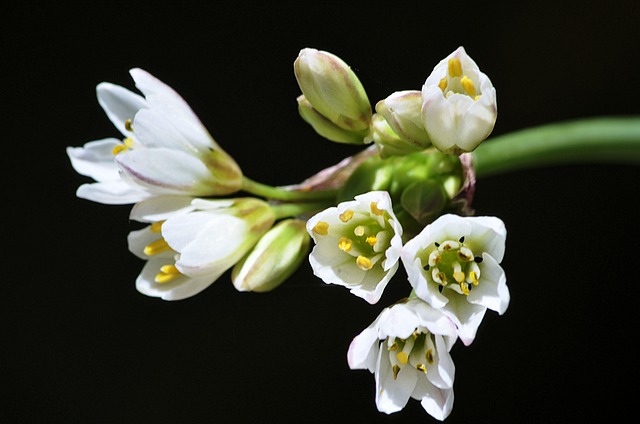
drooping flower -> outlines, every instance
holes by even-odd
[[[370,326],[353,339],[348,352],[348,362],[351,369],[366,369],[375,374],[376,390],[376,404],[379,411],[389,414],[403,409],[410,397],[419,400],[422,406],[430,415],[439,420],[444,420],[451,412],[454,400],[453,387],[455,367],[449,352],[456,339],[456,326],[443,313],[416,297],[385,308]]]
[[[437,219],[404,245],[402,253],[402,261],[407,271],[408,278],[417,296],[436,308],[442,309],[457,325],[460,339],[468,346],[474,339],[487,308],[502,314],[506,311],[510,298],[505,272],[500,265],[505,252],[506,228],[500,218],[483,216],[463,217],[447,214]]]
[[[136,282],[136,287],[141,293],[166,300],[184,299],[202,291],[238,262],[273,224],[275,218],[270,206],[262,200],[251,198],[243,198],[219,200],[191,199],[178,196],[159,196],[137,204],[132,211],[136,220],[153,222],[148,227],[132,232],[129,237],[129,248],[136,255],[148,261]]]
[[[434,146],[444,152],[458,154],[474,150],[493,130],[497,116],[496,92],[490,80],[467,54],[463,47],[460,47],[436,65],[422,88],[422,114],[424,126]]]
[[[307,230],[316,243],[309,257],[314,274],[326,283],[346,286],[354,294],[373,304],[379,300],[384,289],[398,268],[402,242],[402,228],[394,214],[389,194],[384,191],[373,191],[355,197],[354,201],[347,201],[318,213],[307,221]]]
[[[195,196],[208,196],[229,194],[238,191],[242,182],[242,173],[235,161],[217,144],[185,101],[171,88],[142,69],[135,68],[130,71],[137,88],[143,93],[144,97],[112,83],[102,83],[97,86],[97,98],[108,117],[125,138],[121,140],[111,138],[90,142],[81,148],[67,147],[67,153],[75,170],[81,174],[93,178],[97,182],[81,185],[76,193],[79,197],[106,204],[122,204],[135,203],[155,195],[175,194]]]

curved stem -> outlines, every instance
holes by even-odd
[[[587,118],[571,121],[544,125],[517,131],[489,139],[480,145],[474,152],[476,175],[481,177],[529,168],[553,165],[564,165],[574,163],[629,163],[640,164],[640,116],[603,117]]]
[[[252,180],[243,175],[242,190],[252,194],[274,200],[291,201],[303,201],[326,200],[334,200],[337,194],[337,190],[300,191],[290,190],[283,188],[266,185]]]

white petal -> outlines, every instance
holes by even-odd
[[[121,205],[139,202],[150,197],[150,193],[140,188],[137,188],[123,181],[114,181],[86,184],[81,185],[76,192],[77,197],[104,204]]]
[[[172,216],[193,211],[195,208],[192,204],[192,197],[179,195],[164,195],[162,196],[156,196],[138,203],[134,205],[130,213],[130,219],[142,222],[156,222],[165,220]]]
[[[452,388],[448,389],[440,389],[431,385],[425,384],[425,390],[422,390],[421,405],[428,414],[438,420],[443,421],[450,415],[453,407],[454,397],[454,393]]]
[[[199,119],[182,97],[170,87],[142,69],[136,68],[129,71],[135,82],[136,86],[145,96],[146,100],[151,108],[161,113],[167,119],[194,145],[200,149],[213,148],[220,149],[217,145],[202,124]]]
[[[414,238],[404,246],[403,251],[402,261],[405,267],[409,281],[417,296],[435,308],[441,308],[449,301],[447,297],[439,293],[436,283],[428,281],[423,270],[423,265],[420,258],[415,258],[415,248],[419,246],[420,242]]]
[[[205,165],[198,159],[184,152],[167,149],[141,149],[123,152],[117,155],[116,161],[124,173],[136,183],[144,187],[148,187],[156,192],[172,193],[177,194],[209,195],[205,182],[212,179],[212,175]]]
[[[114,138],[107,138],[86,143],[83,147],[67,147],[66,151],[68,156],[75,171],[82,175],[90,177],[99,182],[106,181],[114,181],[120,179],[118,168],[114,160],[113,149],[122,142]]]
[[[388,308],[388,312],[385,318],[380,320],[378,324],[379,332],[378,338],[382,340],[390,336],[394,337],[407,338],[413,333],[415,329],[419,326],[420,322],[416,314],[412,303],[400,303]]]
[[[457,337],[457,330],[455,324],[445,315],[438,309],[421,300],[416,299],[409,302],[419,320],[419,326],[425,327],[430,332],[435,335],[442,335],[452,337]]]
[[[396,412],[404,408],[408,401],[415,387],[417,378],[417,371],[408,366],[403,367],[398,374],[395,380],[387,352],[381,348],[378,358],[375,375],[376,381],[376,404],[379,411],[389,414]]]
[[[490,254],[499,264],[504,257],[506,240],[506,228],[504,222],[497,217],[485,216],[478,216],[476,217],[468,217],[466,218],[471,224],[472,229],[469,235],[468,240],[464,242],[475,252],[482,252]]]
[[[192,155],[198,155],[199,153],[197,146],[192,145],[188,139],[176,128],[172,124],[172,122],[156,110],[148,109],[143,109],[138,112],[133,123],[136,136],[142,145],[148,148],[165,148],[175,150],[181,150]]]
[[[379,340],[377,334],[376,322],[365,329],[357,336],[353,339],[348,349],[347,358],[350,369],[367,369],[371,372],[374,372],[379,348]]]
[[[483,261],[481,264],[481,275],[480,284],[474,287],[468,296],[467,300],[471,303],[481,305],[497,312],[502,315],[506,310],[509,304],[510,298],[510,294],[506,282],[506,276],[504,271],[497,262],[489,254],[483,254]]]
[[[443,307],[443,311],[458,326],[458,335],[461,341],[467,346],[471,344],[475,338],[478,328],[482,321],[487,309],[485,306],[470,304],[462,294],[458,296],[452,296],[449,303]]]
[[[104,110],[110,120],[114,125],[123,135],[128,136],[132,134],[125,127],[125,121],[128,119],[132,120],[139,109],[145,108],[147,104],[144,98],[137,94],[132,92],[125,88],[117,85],[105,82],[98,85],[96,89],[98,101]]]
[[[201,292],[219,278],[222,273],[209,275],[199,278],[189,278],[185,276],[181,276],[170,282],[159,284],[155,282],[154,278],[159,271],[161,266],[166,265],[168,262],[161,259],[153,259],[146,263],[136,281],[136,288],[139,292],[148,296],[161,298],[164,300],[181,300],[195,295]]]
[[[149,226],[148,226],[139,230],[132,231],[128,234],[127,241],[129,250],[138,257],[145,260],[149,260],[149,256],[144,253],[145,247],[151,243],[158,240],[162,237],[161,234],[151,231]],[[172,259],[176,254],[171,250],[166,250],[168,251],[157,253],[159,254],[153,256],[153,259],[165,259],[163,260]],[[168,261],[173,263],[173,260]]]
[[[366,300],[368,303],[373,304],[377,303],[380,299],[387,285],[395,274],[398,268],[398,262],[392,268],[386,271],[378,267],[376,267],[366,272],[365,277],[359,285],[351,288],[351,293]]]

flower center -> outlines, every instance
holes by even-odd
[[[468,295],[473,287],[479,285],[480,271],[478,264],[482,262],[481,256],[475,256],[471,249],[464,245],[464,236],[457,241],[449,240],[439,243],[435,243],[435,247],[428,256],[428,263],[424,266],[424,270],[429,273],[431,279],[439,285],[439,291],[442,292],[444,288],[449,288],[460,294]]]
[[[453,57],[448,62],[447,75],[439,81],[438,86],[442,91],[446,98],[449,98],[453,93],[466,95],[472,98],[474,101],[479,99],[482,94],[477,91],[476,86],[471,78],[463,73],[463,67],[460,59]]]
[[[411,336],[405,339],[394,337],[388,337],[384,343],[388,352],[389,357],[395,379],[402,368],[408,365],[426,374],[429,367],[434,364],[436,351],[433,336],[429,331],[420,327],[413,331]]]
[[[114,156],[121,152],[126,151],[134,147],[134,141],[132,137],[128,137],[123,140],[122,144],[117,145],[112,149],[112,153]],[[127,119],[124,124],[127,131],[133,132],[132,119]]]
[[[174,263],[161,266],[159,271],[154,278],[154,281],[159,284],[162,284],[170,282],[183,275],[176,267]],[[143,251],[146,256],[154,256],[160,253],[171,250],[171,248],[163,237],[160,235],[160,238],[146,245]],[[161,233],[161,228],[164,221],[159,221],[151,224],[149,228],[152,233]]]

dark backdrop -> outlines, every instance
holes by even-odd
[[[378,305],[370,306],[342,288],[320,284],[306,264],[278,290],[267,294],[238,293],[226,275],[195,298],[172,303],[142,296],[133,285],[143,263],[127,251],[126,234],[137,226],[128,219],[129,207],[100,205],[74,197],[76,188],[88,180],[72,171],[64,148],[117,134],[95,100],[95,84],[106,80],[133,88],[128,69],[144,67],[182,94],[218,141],[253,179],[276,185],[296,182],[358,150],[321,140],[298,116],[295,99],[299,92],[291,66],[301,47],[313,47],[337,53],[355,69],[373,102],[401,89],[418,89],[438,61],[462,44],[498,88],[499,116],[494,134],[579,117],[638,113],[638,11],[634,1],[598,1],[586,2],[527,0],[500,4],[420,1],[390,2],[240,2],[208,7],[189,2],[88,2],[71,7],[54,6],[20,7],[2,17],[3,68],[11,73],[3,79],[4,162],[4,269],[1,382],[5,389],[2,422],[336,422],[430,422],[430,418],[414,400],[401,412],[388,416],[375,409],[373,375],[347,368],[346,351],[351,339],[373,320],[380,310],[410,292],[401,271]],[[446,422],[566,422],[619,418],[635,411],[638,370],[635,348],[638,274],[637,166],[585,164],[516,172],[478,180],[474,206],[478,214],[500,216],[509,228],[504,264],[513,300],[504,317],[488,312],[472,347],[453,347],[456,371],[454,411]]]

